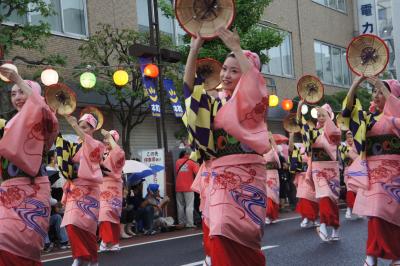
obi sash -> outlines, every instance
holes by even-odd
[[[367,136],[366,143],[366,150],[367,156],[386,155],[392,154],[399,155],[400,155],[400,138],[394,135],[377,135],[375,136]]]
[[[326,149],[320,148],[312,148],[312,161],[332,161],[332,160],[329,155],[325,150]]]
[[[223,156],[231,155],[236,154],[257,154],[256,152],[246,145],[240,142],[232,136],[230,136],[227,132],[222,129],[214,129],[213,132],[214,139],[216,142],[215,148],[216,152],[216,157],[219,158]]]

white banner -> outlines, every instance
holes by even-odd
[[[159,186],[160,193],[161,197],[164,197],[165,189],[165,163],[164,150],[162,149],[152,149],[150,150],[142,150],[141,153],[141,162],[149,166],[150,167],[157,169],[156,170],[161,168],[163,169],[159,171],[155,174],[157,175],[147,177],[143,184],[143,195],[144,197],[147,193],[147,188],[148,184],[158,184]]]
[[[377,23],[376,14],[376,7],[375,0],[358,0],[357,3],[357,10],[359,25],[359,31],[360,35],[363,34],[373,34],[378,35]]]

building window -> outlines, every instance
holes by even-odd
[[[8,23],[23,24],[30,23],[34,25],[38,24],[42,21],[49,24],[52,33],[57,34],[69,36],[76,37],[88,36],[87,25],[86,0],[46,0],[47,3],[52,5],[53,9],[56,14],[48,17],[42,17],[40,12],[32,12],[25,14],[27,15],[20,16],[15,13],[8,17]]]
[[[175,45],[180,45],[184,44],[183,38],[186,33],[180,26],[176,19],[168,18],[164,16],[162,11],[158,8],[159,20],[159,26],[160,32],[166,35],[171,37]],[[138,21],[139,31],[148,31],[149,29],[148,6],[147,1],[137,0],[136,2],[136,6]]]
[[[324,83],[329,84],[342,86],[346,86],[350,85],[350,72],[346,60],[346,49],[317,41],[314,41],[315,60],[316,68],[316,74]]]
[[[346,12],[347,10],[347,5],[346,0],[314,0],[312,1],[317,3],[328,7],[342,12]]]
[[[285,31],[284,35],[284,39],[282,43],[278,47],[274,47],[265,52],[271,60],[262,66],[262,73],[274,75],[292,77],[294,76],[293,65],[292,48],[291,33]]]

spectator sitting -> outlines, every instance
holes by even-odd
[[[61,226],[62,219],[61,212],[62,207],[61,203],[57,202],[57,200],[51,197],[50,199],[51,209],[51,213],[49,225],[49,230],[54,228],[55,233],[60,245],[60,249],[64,250],[68,248],[68,236],[67,236],[65,228]],[[49,252],[53,249],[54,245],[54,244],[50,242],[50,239],[48,234],[47,233],[45,240],[44,252]]]
[[[132,191],[125,186],[124,185],[123,194],[123,199],[121,216],[120,221],[120,237],[124,239],[131,238],[131,237],[136,235],[132,230],[132,223],[134,219],[135,215],[135,210],[133,209],[133,205],[129,205],[127,201],[128,201],[131,192]],[[139,180],[135,185],[136,185],[144,181],[145,180]]]
[[[176,182],[175,186],[176,194],[176,198],[178,214],[178,220],[179,224],[184,225],[189,228],[195,227],[194,222],[193,216],[194,210],[194,193],[191,189],[191,186],[197,173],[199,170],[198,164],[193,161],[189,159],[189,150],[184,150],[179,153],[179,158],[176,162]]]
[[[128,206],[132,205],[135,213],[136,227],[137,233],[140,229],[138,225],[143,224],[144,234],[148,235],[152,235],[156,233],[153,229],[154,215],[154,210],[153,206],[149,202],[149,201],[143,198],[143,184],[141,181],[140,183],[132,187],[133,196],[128,196],[127,202]]]
[[[159,193],[159,185],[157,184],[149,184],[147,189],[147,193],[146,198],[151,205],[153,206],[154,210],[154,229],[159,229],[162,231],[167,230],[168,227],[173,225],[175,220],[171,217],[165,217],[164,212],[165,209],[170,200],[168,196],[162,198]]]

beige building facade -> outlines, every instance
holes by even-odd
[[[280,99],[295,97],[297,80],[304,74],[318,75],[325,85],[326,93],[331,93],[348,88],[351,81],[350,74],[345,61],[345,50],[354,33],[353,0],[274,0],[265,11],[259,25],[275,28],[281,30],[286,34],[285,40],[280,47],[274,48],[267,52],[271,59],[270,63],[263,67],[263,72],[268,79],[268,83]],[[78,47],[91,35],[95,33],[98,28],[98,23],[107,23],[119,28],[130,28],[142,30],[146,30],[148,26],[147,9],[147,0],[52,0],[55,4],[56,10],[59,14],[48,21],[52,25],[53,34],[48,40],[46,49],[50,53],[59,53],[67,56],[67,68],[59,68],[58,72],[77,93],[80,107],[90,104],[99,105],[103,104],[105,100],[92,93],[86,94],[80,91],[77,77],[73,77],[71,69],[81,63]],[[157,143],[155,119],[149,116],[142,124],[134,128],[131,138],[132,151],[135,156],[140,149],[157,148]],[[180,144],[180,140],[175,139],[174,134],[182,125],[180,120],[175,118],[171,113],[165,116],[169,150],[175,148]],[[170,35],[180,44],[183,33],[176,21],[162,17],[160,21],[160,27],[162,31]],[[281,119],[285,114],[278,106],[269,114],[270,128],[276,132],[282,132]],[[30,51],[14,50],[10,56],[21,55],[31,59],[39,58],[39,53]],[[106,128],[120,128],[116,119],[106,111]],[[21,72],[29,76],[35,71],[21,66]],[[33,23],[38,19],[33,15],[28,15],[25,19]],[[62,130],[68,134],[72,131],[63,123]],[[22,23],[21,18],[16,18],[8,23]]]

